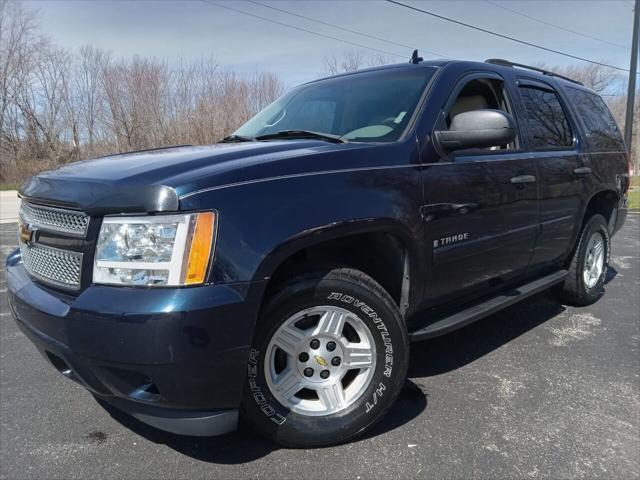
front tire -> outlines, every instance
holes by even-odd
[[[585,306],[596,302],[604,293],[603,288],[610,257],[610,240],[609,225],[602,215],[596,214],[589,219],[582,230],[578,244],[575,250],[564,282],[554,288],[554,292],[559,300],[566,304],[577,306]]]
[[[265,306],[257,327],[248,365],[247,379],[241,413],[244,420],[265,436],[283,445],[295,447],[315,447],[345,442],[369,428],[380,419],[396,399],[405,381],[409,349],[406,328],[394,302],[382,287],[364,273],[347,267],[296,276],[280,289]]]

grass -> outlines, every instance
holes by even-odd
[[[628,192],[628,208],[631,209],[636,210],[640,210],[640,190],[636,190]]]
[[[0,183],[0,191],[15,190],[16,190],[19,188],[20,184],[21,183]]]
[[[631,177],[631,186],[635,186],[636,187],[640,186],[640,175],[636,175]]]

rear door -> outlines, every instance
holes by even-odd
[[[537,189],[535,164],[522,149],[519,137],[513,144],[451,153],[436,151],[433,162],[429,163],[423,171],[425,203],[422,209],[426,229],[428,254],[432,263],[427,268],[426,301],[432,305],[462,297],[475,291],[479,294],[491,291],[526,271],[530,260],[538,227]],[[503,78],[492,72],[468,74],[455,83],[437,120],[435,130],[446,129],[456,114],[479,109],[497,109],[513,114],[511,94]]]
[[[594,192],[602,190],[610,190],[617,191],[620,198],[628,187],[629,177],[628,173],[629,165],[625,146],[619,129],[614,118],[602,98],[595,93],[578,86],[571,86],[565,85],[564,90],[575,117],[581,123],[585,141],[589,151],[589,160],[592,173],[589,191]],[[609,218],[611,233],[616,229],[617,214],[611,214]]]
[[[535,247],[531,265],[535,267],[542,267],[562,261],[569,252],[580,224],[579,216],[587,189],[585,183],[590,173],[588,156],[581,154],[577,129],[562,98],[550,83],[534,79],[520,78],[517,83],[517,88],[523,109],[521,123],[525,137],[526,147],[536,164],[538,181],[540,214],[540,232]]]

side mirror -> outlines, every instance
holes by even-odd
[[[485,109],[463,112],[453,117],[450,128],[434,132],[435,138],[444,150],[452,151],[475,148],[484,148],[512,143],[516,137],[515,123],[513,117],[504,111]]]

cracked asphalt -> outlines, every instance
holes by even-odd
[[[17,328],[7,310],[4,259],[15,242],[16,224],[0,225],[2,258],[0,289],[0,478],[258,478],[562,478],[639,478],[640,465],[640,214],[630,214],[624,229],[615,238],[604,298],[590,308],[563,307],[546,292],[447,336],[413,345],[409,378],[399,400],[382,422],[367,436],[347,445],[313,450],[285,450],[254,436],[245,426],[234,434],[208,439],[181,437],[158,431],[117,412],[104,410],[85,390],[55,372]]]

